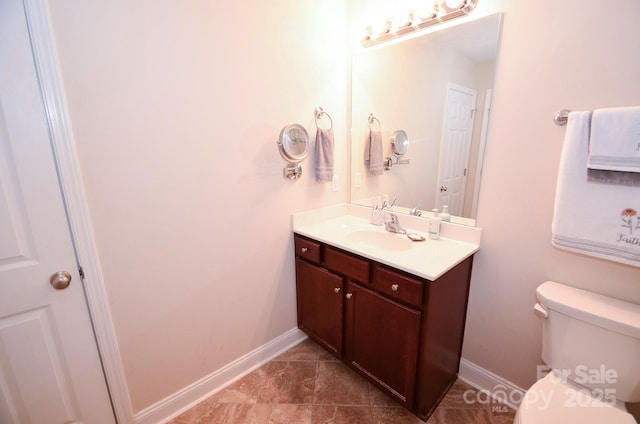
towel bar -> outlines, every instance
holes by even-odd
[[[554,121],[557,125],[562,126],[566,125],[568,121],[568,116],[571,111],[566,109],[565,109],[558,111],[554,116]]]

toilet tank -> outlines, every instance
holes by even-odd
[[[561,372],[570,380],[589,389],[600,389],[605,395],[614,396],[617,401],[632,402],[640,402],[640,305],[627,302],[553,282],[547,281],[538,287],[536,291],[538,303],[535,308],[542,318],[542,334],[543,338],[542,357],[545,363],[553,369]]]

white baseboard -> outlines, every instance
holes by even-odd
[[[458,375],[459,379],[487,394],[493,398],[499,400],[514,409],[517,409],[524,395],[525,390],[487,370],[463,358],[461,360]]]
[[[295,328],[280,336],[196,382],[180,390],[151,406],[135,414],[134,419],[135,424],[161,424],[167,422],[266,363],[275,357],[306,339],[306,334]],[[524,395],[525,390],[468,360],[462,358],[458,375],[459,379],[516,409]]]
[[[275,357],[308,338],[300,329],[295,328],[227,365],[196,382],[178,391],[153,405],[135,414],[134,418],[135,424],[160,424],[165,423],[247,374],[261,366]]]

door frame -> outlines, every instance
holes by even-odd
[[[476,172],[474,183],[473,197],[471,211],[471,216],[476,217],[478,208],[480,187],[482,175],[486,146],[491,109],[492,95],[492,87],[485,90],[484,106],[483,111],[482,122],[478,152]]]
[[[23,0],[36,69],[40,86],[55,161],[64,202],[68,218],[70,231],[78,261],[84,273],[84,289],[99,351],[116,419],[119,424],[129,424],[134,422],[134,416],[110,310],[84,189],[77,152],[64,94],[64,89],[57,57],[47,0]]]

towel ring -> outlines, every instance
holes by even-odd
[[[381,131],[381,125],[379,119],[376,117],[375,117],[373,113],[370,113],[368,117],[369,129],[373,131],[375,131],[375,129],[371,126],[375,123],[377,123],[378,129],[377,131]]]
[[[332,129],[333,127],[333,122],[331,116],[326,112],[322,109],[323,108],[319,106],[314,110],[315,122],[316,126],[319,130],[320,128],[319,123],[318,121],[324,116],[328,117],[330,122],[330,128],[327,129]]]

